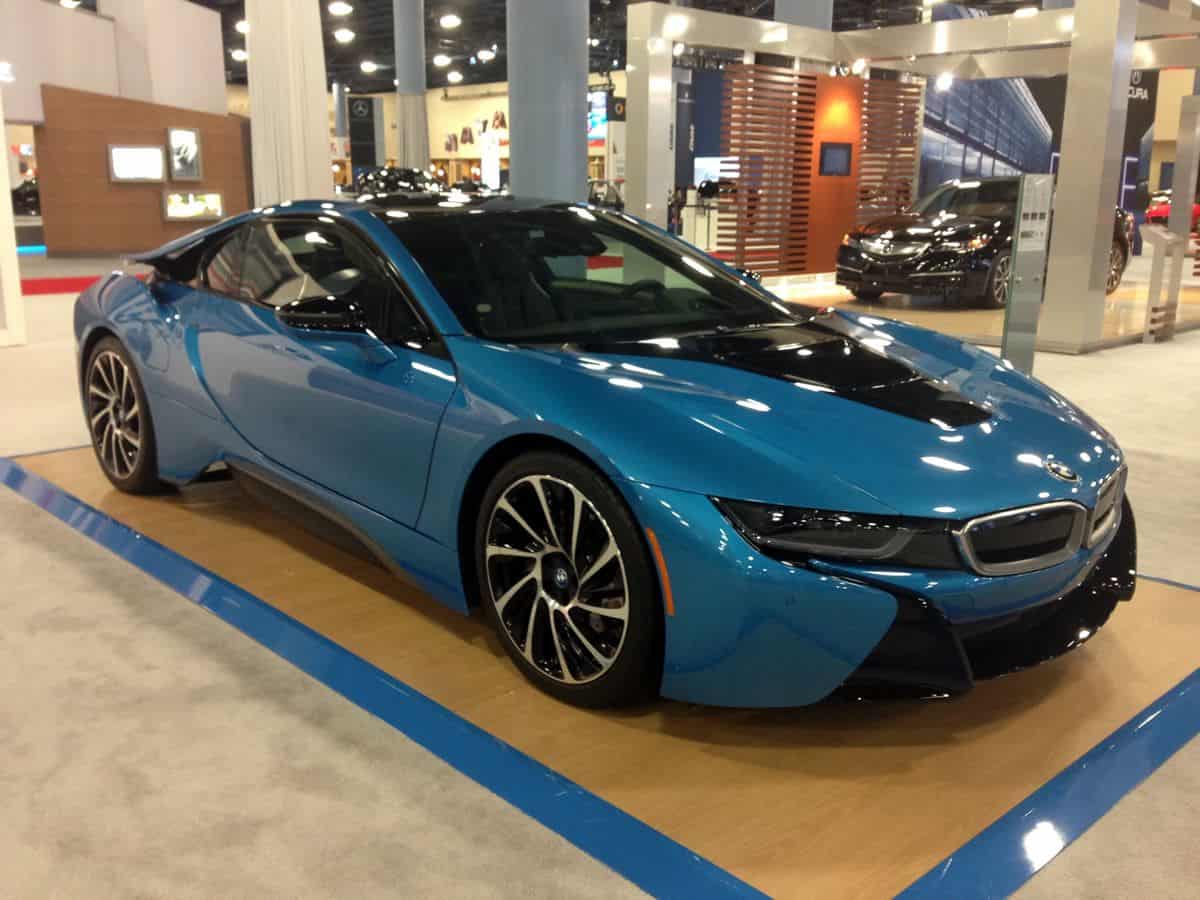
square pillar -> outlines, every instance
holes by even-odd
[[[1061,154],[1054,204],[1054,214],[1046,288],[1038,334],[1039,342],[1071,352],[1087,352],[1101,343],[1105,301],[1105,284],[1113,238],[1114,213],[1118,198],[1130,76],[1138,8],[1138,0],[1080,0],[1075,5],[1073,38],[1070,50]]]
[[[657,4],[634,4],[627,9],[627,123],[626,206],[629,212],[664,228],[667,224],[667,202],[674,185],[674,130],[675,106],[672,76],[672,41],[662,37],[661,7]]]

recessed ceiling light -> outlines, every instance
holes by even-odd
[[[680,57],[684,52],[686,48],[684,44],[678,42],[674,44],[672,49],[672,53],[674,57]]]
[[[448,82],[456,84],[463,80],[463,75],[458,70],[452,70],[446,74]]]
[[[479,50],[476,55],[479,60],[483,62],[487,62],[492,61],[495,57],[495,52],[488,48],[484,48]]]
[[[247,20],[241,18],[235,25],[235,30],[239,33],[244,35],[249,32],[249,26]]]
[[[16,80],[11,62],[5,61],[0,61],[0,83],[12,83]]]
[[[851,64],[851,72],[856,75],[861,75],[866,71],[868,64],[866,59],[862,58],[858,58]]]
[[[339,28],[332,33],[336,41],[343,44],[353,41],[355,37],[355,32],[347,28]]]
[[[364,73],[371,74],[377,71],[379,67],[378,64],[371,60],[363,60],[360,64],[360,68]]]
[[[943,72],[937,76],[935,84],[936,90],[943,92],[948,91],[952,86],[954,82],[954,77],[952,73],[948,72]]]
[[[244,62],[248,59],[248,54],[246,50],[241,48],[236,48],[231,51],[230,55],[235,61]]]
[[[599,46],[600,40],[597,38],[593,37],[589,39],[589,44],[591,47],[595,47]]]
[[[619,66],[619,60],[614,58],[612,61],[612,66],[615,67]]]
[[[329,3],[327,9],[331,15],[339,17],[349,15],[353,10],[353,6],[349,3],[342,0],[336,0],[333,2]]]
[[[393,79],[393,85],[396,87],[398,87],[398,79]]]
[[[438,67],[443,67],[447,66],[452,62],[451,58],[445,54],[438,54],[433,57],[433,64]]]
[[[59,0],[61,6],[67,9],[73,9],[77,8],[80,4],[82,0]]]
[[[442,28],[448,30],[458,28],[462,23],[462,19],[456,14],[452,13],[448,13],[440,16],[439,23]]]
[[[1013,13],[1014,18],[1028,18],[1038,15],[1039,9],[1036,7],[1029,6],[1016,9]],[[1194,4],[1199,0],[1193,0]]]

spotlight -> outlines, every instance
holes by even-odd
[[[597,38],[593,37],[589,39],[589,45],[592,47],[598,47],[601,41]]]
[[[447,79],[449,83],[455,84],[460,83],[463,79],[462,73],[456,70],[452,70],[447,73]]]
[[[350,14],[353,10],[353,6],[349,3],[342,0],[335,0],[335,2],[329,3],[327,8],[329,13],[333,16],[338,17],[343,17]]]
[[[80,4],[82,0],[59,0],[61,6],[67,9],[73,9],[77,8]]]
[[[360,70],[367,74],[371,74],[377,71],[379,67],[378,64],[371,60],[363,60],[360,64]]]
[[[345,44],[354,40],[355,36],[355,32],[347,28],[339,28],[333,32],[333,36],[338,43]]]
[[[235,48],[230,53],[231,57],[236,61],[241,62],[245,62],[248,58],[248,54],[246,50],[241,48]]]
[[[675,43],[673,47],[672,52],[673,56],[677,58],[682,56],[686,48],[683,43]]]
[[[948,91],[952,86],[954,82],[954,77],[952,73],[948,72],[943,72],[936,77],[935,87],[937,91],[942,92]]]
[[[235,30],[242,35],[248,34],[249,30],[248,20],[242,19],[235,24]]]
[[[445,54],[438,54],[434,56],[432,61],[435,66],[440,67],[448,66],[451,62],[451,57]]]
[[[481,61],[486,63],[492,61],[496,55],[494,51],[488,48],[484,48],[476,52],[476,57]]]
[[[1038,15],[1039,9],[1036,7],[1029,6],[1016,9],[1012,14],[1014,18],[1029,18]]]
[[[861,75],[868,69],[868,61],[863,58],[857,58],[852,64],[850,69],[851,73],[857,76]]]
[[[457,28],[462,24],[462,19],[456,14],[452,13],[448,13],[441,16],[439,20],[440,26],[444,29],[451,30]]]

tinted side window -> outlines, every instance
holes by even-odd
[[[210,257],[203,270],[203,284],[211,290],[224,294],[235,295],[238,289],[243,257],[243,246],[246,229],[240,228],[222,244],[215,254]]]
[[[409,311],[367,248],[338,229],[310,220],[259,222],[253,229],[246,245],[240,294],[245,299],[277,307],[302,299],[330,296],[346,299],[362,309],[372,330],[383,336],[391,335],[397,325],[411,322]]]

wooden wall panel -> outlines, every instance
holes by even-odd
[[[722,109],[722,156],[732,159],[723,165],[721,175],[737,181],[736,193],[720,195],[716,253],[738,265],[769,276],[808,271],[808,220],[817,78],[814,74],[760,65],[734,65],[726,68]]]
[[[250,208],[250,191],[248,129],[240,117],[216,115],[44,84],[41,90],[46,121],[35,129],[41,197],[47,252],[51,255],[109,255],[150,249],[197,228],[199,223],[167,222],[163,220],[163,193],[167,190],[209,190],[222,192],[227,216]],[[170,182],[137,184],[109,182],[108,144],[161,145],[166,152],[167,128],[173,126],[197,128],[201,135],[203,180],[199,182]]]
[[[874,79],[865,82],[862,106],[862,144],[860,156],[859,193],[857,220],[860,224],[907,209],[915,199],[916,177],[920,146],[920,135],[924,84]]]
[[[859,78],[819,75],[817,81],[814,144],[810,173],[811,189],[808,224],[808,263],[806,271],[814,273],[835,271],[839,245],[843,234],[855,227],[861,159],[863,80]],[[849,143],[851,147],[851,167],[849,176],[820,175],[820,145],[827,143]]]

